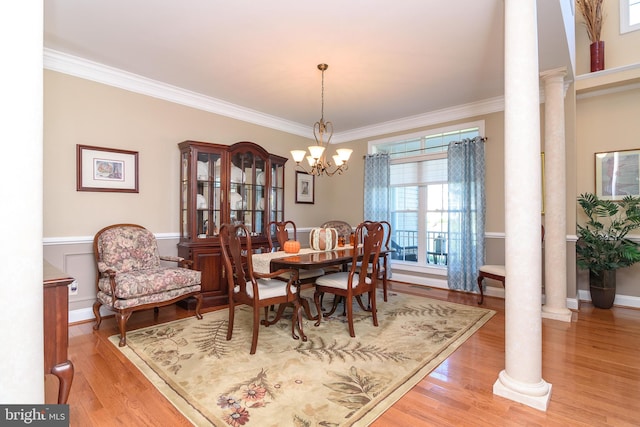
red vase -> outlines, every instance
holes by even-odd
[[[591,72],[599,71],[605,69],[605,62],[604,41],[599,41],[591,44],[590,47],[591,69]]]

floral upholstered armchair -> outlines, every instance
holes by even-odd
[[[197,318],[201,320],[200,308],[202,303],[201,288],[201,272],[186,268],[191,263],[180,257],[160,256],[155,237],[150,231],[139,225],[133,224],[116,224],[104,228],[95,235],[93,244],[94,254],[97,265],[97,300],[92,307],[96,320],[95,331],[99,328],[102,318],[99,310],[102,305],[114,311],[120,332],[119,346],[126,346],[126,322],[134,311],[154,308],[156,316],[159,308],[192,296],[197,299],[195,313]],[[161,265],[161,261],[177,262],[178,267],[169,267]]]

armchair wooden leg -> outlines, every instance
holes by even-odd
[[[195,295],[196,301],[197,301],[195,311],[197,320],[201,320],[203,317],[200,311],[202,306],[203,300],[202,294],[197,294]]]
[[[97,301],[93,304],[93,312],[96,320],[96,324],[93,327],[94,330],[98,330],[100,326],[102,319],[102,317],[100,313],[100,308],[102,304],[101,302]]]
[[[479,305],[483,304],[483,276],[481,275],[479,275],[477,279],[478,286],[480,291],[480,298],[478,302],[478,306]]]
[[[118,325],[121,337],[119,343],[119,347],[126,346],[126,324],[132,313],[131,311],[120,311],[116,312],[115,316],[117,320]]]

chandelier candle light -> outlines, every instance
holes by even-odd
[[[320,64],[316,67],[322,72],[321,113],[321,119],[314,124],[314,136],[317,144],[308,147],[310,155],[304,150],[292,150],[291,154],[298,167],[305,172],[315,176],[319,176],[323,175],[331,176],[337,173],[341,174],[343,171],[348,169],[348,161],[353,150],[344,148],[336,150],[337,154],[333,156],[333,164],[326,160],[325,150],[330,141],[333,134],[333,126],[330,121],[324,122],[324,71],[328,68],[328,64]],[[307,171],[301,163],[306,156],[311,170]]]

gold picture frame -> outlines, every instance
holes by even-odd
[[[640,196],[640,149],[633,149],[631,150],[625,150],[595,153],[595,194],[600,198],[606,200],[620,200],[628,195],[633,196]]]

